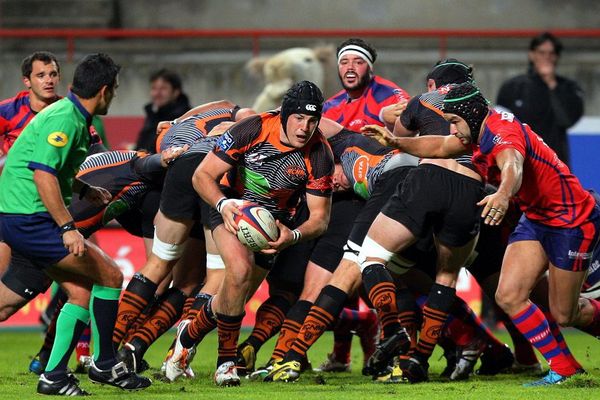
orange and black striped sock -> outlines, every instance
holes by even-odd
[[[186,301],[186,303],[191,300],[191,306],[186,310],[184,305],[183,318],[193,320],[200,311],[205,305],[206,303],[210,301],[213,295],[203,292],[199,292],[194,296],[190,296]],[[212,316],[212,310],[211,313]]]
[[[364,285],[372,305],[376,308],[383,332],[384,339],[396,333],[401,327],[399,320],[399,315],[396,297],[396,288],[389,273],[382,264],[372,264],[365,268],[362,273]]]
[[[271,296],[259,307],[256,313],[255,324],[252,332],[245,342],[250,344],[257,352],[266,341],[275,335],[281,328],[287,313],[290,311],[291,305],[287,299],[281,296]]]
[[[119,304],[115,326],[112,339],[115,349],[119,347],[123,338],[127,333],[130,324],[136,320],[142,311],[153,298],[157,285],[140,273],[136,273],[131,280],[126,288],[123,292],[121,300]]]
[[[165,332],[174,325],[180,317],[186,297],[186,295],[178,289],[173,287],[167,290],[158,303],[153,313],[149,315],[146,321],[137,331],[132,338],[131,343],[139,354],[143,355],[150,346],[153,343]]]
[[[423,308],[423,321],[415,354],[420,361],[427,362],[433,351],[438,341],[444,325],[448,316],[450,309],[454,303],[456,290],[446,286],[440,285],[436,283],[432,287],[429,294],[427,302]]]
[[[219,343],[218,352],[217,367],[221,365],[225,362],[231,361],[235,362],[237,355],[237,347],[240,330],[244,314],[240,315],[232,316],[217,313],[217,326]]]
[[[189,348],[203,339],[206,334],[217,327],[217,321],[212,311],[211,303],[212,296],[205,293],[200,293],[196,296],[196,300],[192,308],[198,308],[198,312],[188,325],[186,330],[184,330],[181,336],[181,342],[184,347]]]
[[[276,345],[272,354],[271,359],[282,359],[288,351],[292,342],[295,340],[305,319],[313,303],[305,300],[300,300],[292,306],[283,322],[279,336]]]
[[[144,323],[146,323],[149,316],[153,314],[156,310],[159,303],[159,299],[156,293],[153,298],[140,313],[136,319],[127,327],[127,331],[123,339],[122,338],[122,343],[126,343],[131,342],[134,336]]]
[[[323,289],[308,314],[301,327],[296,339],[291,345],[289,350],[284,359],[288,361],[294,360],[299,361],[305,356],[308,350],[322,335],[333,323],[340,313],[343,307],[347,297],[346,293],[340,289],[330,285],[326,285]]]

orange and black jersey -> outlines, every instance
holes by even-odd
[[[384,146],[375,140],[358,133],[344,129],[327,140],[331,146],[336,162],[340,163],[346,177],[349,181],[355,193],[365,199],[369,198],[373,187],[378,178],[385,169],[386,165],[391,158],[397,154],[401,154],[399,150]]]
[[[173,146],[178,146],[191,145],[200,139],[204,138],[213,128],[223,122],[235,120],[235,114],[240,107],[233,108],[219,108],[208,111],[199,112],[184,119],[176,123],[164,133],[157,138],[157,153]]]
[[[269,112],[250,117],[234,125],[222,135],[213,151],[220,159],[235,167],[228,176],[232,188],[240,198],[257,203],[266,208],[280,221],[289,221],[294,214],[299,199],[304,193],[320,196],[330,196],[332,191],[333,157],[328,143],[319,131],[315,133],[305,146],[299,149],[291,147],[281,142],[280,137],[281,120],[279,112]]]
[[[81,166],[77,178],[90,185],[102,187],[110,192],[113,197],[110,203],[104,206],[97,206],[84,199],[80,200],[78,196],[74,196],[69,210],[74,219],[76,225],[83,235],[87,237],[104,226],[111,220],[128,211],[137,207],[138,202],[149,190],[161,188],[164,180],[165,170],[160,163],[160,154],[150,155],[144,152],[128,151],[109,151],[88,156]]]
[[[443,114],[441,110],[444,98],[447,93],[452,87],[452,85],[444,85],[434,91],[424,93],[417,97],[413,97],[408,103],[406,108],[402,113],[400,117],[400,121],[405,128],[411,131],[418,132],[421,136],[428,135],[438,135],[445,136],[450,135],[450,123],[443,118]],[[471,161],[471,154],[457,157],[455,160],[462,165],[467,167],[477,172]]]

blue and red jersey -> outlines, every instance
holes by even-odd
[[[0,137],[2,140],[2,150],[6,155],[23,130],[31,120],[38,113],[31,110],[29,91],[25,90],[20,92],[15,96],[0,102]],[[94,138],[92,143],[99,144],[103,144],[102,138],[94,125],[90,125],[90,135]],[[100,118],[94,115],[92,124],[101,124]],[[62,96],[57,96],[56,100],[62,99]]]
[[[30,106],[29,91],[21,91],[15,96],[0,102],[0,135],[3,139],[2,150],[6,154],[21,132],[29,122],[35,115]]]
[[[594,208],[595,202],[591,194],[583,188],[578,180],[556,154],[528,125],[520,123],[511,113],[498,113],[492,110],[486,121],[479,146],[474,146],[473,162],[482,176],[487,178],[490,183],[498,185],[500,181],[500,171],[497,166],[495,158],[504,149],[515,149],[524,157],[522,184],[515,196],[515,200],[528,219],[549,226],[571,228],[581,225],[588,217]]]
[[[352,100],[344,89],[329,99],[324,103],[323,116],[333,120],[337,122],[345,127],[354,131],[359,131],[364,125],[374,124],[383,126],[383,122],[380,120],[379,115],[382,108],[389,105],[395,104],[403,100],[409,101],[410,97],[407,92],[400,88],[392,82],[375,75],[359,99]]]

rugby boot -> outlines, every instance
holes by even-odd
[[[228,361],[221,364],[217,369],[214,375],[214,381],[217,386],[225,387],[240,386],[240,379],[237,373],[235,363],[231,361]]]
[[[411,340],[409,335],[405,328],[401,328],[398,332],[385,339],[377,346],[375,351],[368,360],[362,374],[376,376],[381,375],[391,363],[393,357],[405,354],[409,351]]]
[[[79,387],[79,381],[73,374],[68,374],[65,378],[54,381],[49,380],[43,373],[38,380],[37,391],[38,394],[49,395],[72,396],[86,396],[90,394]]]
[[[145,377],[139,376],[134,372],[129,370],[124,362],[119,362],[106,370],[101,370],[96,367],[93,360],[92,360],[88,374],[88,376],[92,383],[110,385],[124,390],[133,391],[141,390],[151,386],[151,380]]]

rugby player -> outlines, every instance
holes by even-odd
[[[236,368],[237,344],[246,299],[253,289],[266,276],[265,261],[243,246],[236,238],[237,226],[233,220],[238,211],[239,199],[253,201],[267,208],[276,218],[280,235],[262,254],[273,255],[298,242],[316,237],[325,231],[329,220],[331,187],[331,175],[333,164],[329,147],[318,129],[323,99],[320,89],[311,82],[304,81],[294,84],[284,97],[280,112],[270,112],[248,118],[234,126],[222,136],[217,147],[209,153],[194,174],[194,186],[205,201],[217,210],[211,212],[211,227],[215,241],[226,266],[224,281],[210,306],[216,317],[219,337],[219,354],[214,382],[220,386],[234,386],[240,383]],[[189,338],[191,322],[183,321],[178,328],[178,335],[172,362],[185,364],[189,348],[194,344]],[[298,201],[305,194],[309,215],[301,221],[294,220]],[[220,187],[216,184],[222,175],[231,171],[235,168],[240,171],[232,177],[230,187]],[[256,263],[264,268],[253,268]]]
[[[150,386],[151,381],[128,370],[124,364],[116,360],[111,338],[123,277],[115,263],[98,248],[89,242],[77,231],[72,217],[66,208],[70,202],[73,191],[97,203],[107,203],[111,196],[106,190],[86,185],[75,179],[75,173],[83,161],[94,138],[89,129],[93,115],[105,115],[118,87],[117,76],[120,68],[106,54],[94,54],[87,57],[76,66],[71,92],[42,113],[26,127],[15,143],[0,180],[3,195],[0,199],[0,222],[3,239],[15,253],[19,253],[58,281],[68,294],[69,300],[63,307],[57,323],[58,334],[45,371],[40,377],[37,391],[42,394],[85,395],[73,375],[68,373],[67,362],[76,342],[91,316],[96,349],[89,372],[90,380],[129,390],[138,390]]]
[[[473,162],[491,183],[499,183],[497,192],[484,198],[479,205],[484,207],[481,214],[486,224],[497,225],[503,220],[510,200],[513,196],[524,213],[511,237],[503,261],[499,285],[496,294],[496,301],[511,318],[516,326],[542,354],[550,364],[550,371],[545,377],[527,385],[534,386],[558,384],[583,370],[571,355],[564,353],[542,311],[527,298],[541,275],[548,269],[550,311],[560,325],[576,326],[596,336],[600,325],[599,303],[593,299],[580,300],[579,293],[588,270],[593,250],[598,241],[598,229],[600,222],[600,209],[591,194],[583,189],[578,180],[558,157],[528,126],[521,123],[510,113],[498,113],[488,107],[488,102],[474,85],[466,83],[450,91],[443,101],[444,116],[451,124],[452,137],[397,138],[393,141],[399,148],[421,157],[449,157],[474,151]]]

